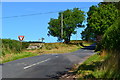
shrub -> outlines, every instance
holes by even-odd
[[[106,61],[105,60],[104,67],[105,67],[107,71],[105,73],[104,77],[113,78],[118,78],[119,80],[120,76],[120,69],[119,71],[120,67],[120,19],[119,21],[120,17],[110,28],[108,28],[103,37],[102,42],[103,49],[105,49],[110,56],[109,57]]]
[[[108,28],[104,35],[102,40],[103,48],[110,51],[111,50],[115,50],[120,51],[120,19],[119,21],[120,17],[112,26]]]
[[[59,47],[60,46],[56,43],[52,44],[54,43],[50,44],[52,43],[46,43],[45,46],[46,49],[49,50],[54,49],[58,49]]]
[[[4,55],[8,53],[8,54],[11,53],[16,53],[21,52],[21,51],[29,46],[29,43],[24,42],[23,41],[21,46],[21,42],[16,40],[6,39],[2,39],[2,54]]]
[[[22,49],[26,49],[29,45],[30,44],[26,42],[22,42]]]

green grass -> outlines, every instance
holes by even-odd
[[[81,48],[82,48],[84,47],[80,45],[80,43],[72,43],[68,44],[62,43],[45,43],[43,47],[40,49],[35,50],[37,49],[34,50],[26,50],[26,52],[32,52],[40,54],[44,54],[55,53],[68,53],[76,51]],[[87,42],[83,42],[83,44],[84,46],[88,46],[92,44],[93,43]]]
[[[74,74],[78,77],[76,78],[82,79],[80,78],[85,79],[91,79],[89,78],[96,79],[101,78],[105,79],[116,78],[120,79],[120,75],[119,60],[120,60],[119,57],[120,55],[114,55],[116,54],[112,52],[110,55],[110,53],[103,56],[98,54],[95,54],[91,56],[85,61],[80,65],[78,65],[78,67],[73,70],[73,73],[76,73]]]
[[[12,51],[12,48],[17,47],[12,45],[14,47],[10,48],[9,47],[7,48],[5,47],[1,50],[4,51],[5,54],[3,56],[2,55],[0,59],[2,59],[2,62],[0,63],[4,63],[7,62],[12,61],[23,58],[35,56],[43,54],[56,53],[68,53],[73,52],[81,48],[82,48],[84,47],[79,44],[72,44],[58,43],[45,43],[43,48],[42,49],[28,50],[22,50],[22,52],[18,52]],[[93,43],[85,43],[84,41],[83,45],[86,46],[88,46]],[[8,41],[10,41],[14,43],[14,39],[13,41],[11,40],[6,40],[5,39],[6,43],[3,43],[7,45],[8,43]],[[9,43],[10,45],[13,43]],[[15,49],[16,51],[16,48]],[[6,50],[3,50],[4,49]]]
[[[104,58],[97,54],[95,54],[93,55],[86,60],[83,64],[90,64],[92,62],[100,61],[104,59]]]
[[[22,44],[20,41],[8,39],[0,39],[1,42],[2,40],[2,45],[1,43],[2,47],[2,55],[4,55],[14,53],[18,53],[22,52],[22,50],[26,49],[29,45],[30,44],[26,42],[22,42]]]
[[[95,54],[93,55],[87,59],[87,60],[80,65],[79,66],[78,68],[74,70],[74,73],[79,76],[77,77],[79,78],[87,79],[92,78],[97,78],[99,76],[104,75],[104,72],[100,70],[99,72],[99,70],[101,66],[103,61],[104,61],[106,57],[103,57],[97,54]]]
[[[39,54],[28,52],[21,52],[23,53],[10,54],[0,58],[2,58],[2,63],[7,63],[5,62],[13,61],[19,59],[28,57],[37,56]]]

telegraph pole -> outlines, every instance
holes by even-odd
[[[76,42],[77,40],[77,36],[78,38],[77,33],[77,29],[76,32]]]
[[[61,11],[61,38],[63,41],[63,13]]]

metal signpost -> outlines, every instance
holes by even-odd
[[[24,36],[18,36],[19,41],[20,39],[21,44],[20,51],[22,47],[22,41],[24,40]]]

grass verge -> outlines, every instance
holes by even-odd
[[[25,51],[27,52],[31,52],[40,54],[44,54],[57,53],[68,53],[73,52],[81,48],[82,48],[84,47],[79,44],[71,44],[57,43],[46,43],[42,49],[28,50]],[[92,44],[93,43],[83,43],[84,46],[88,46]]]
[[[92,78],[93,79],[98,78],[102,78],[100,76],[104,75],[104,71],[102,70],[100,70],[103,62],[107,57],[105,56],[101,56],[97,54],[95,54],[91,56],[85,61],[75,69],[73,70],[74,76],[75,74],[77,78],[82,79],[88,79]]]
[[[0,63],[5,63],[11,61],[13,61],[19,59],[28,57],[37,56],[39,54],[28,52],[23,52],[19,53],[13,54],[8,54],[4,56],[1,56],[1,57],[2,62]]]
[[[81,48],[84,48],[78,44],[71,44],[57,43],[46,43],[44,47],[41,49],[29,50],[25,50],[20,53],[14,53],[6,54],[0,57],[1,61],[2,59],[1,63],[5,63],[11,61],[12,61],[23,58],[35,56],[43,54],[58,53],[68,53],[73,52]],[[93,43],[83,43],[84,46],[88,46],[92,44]]]

